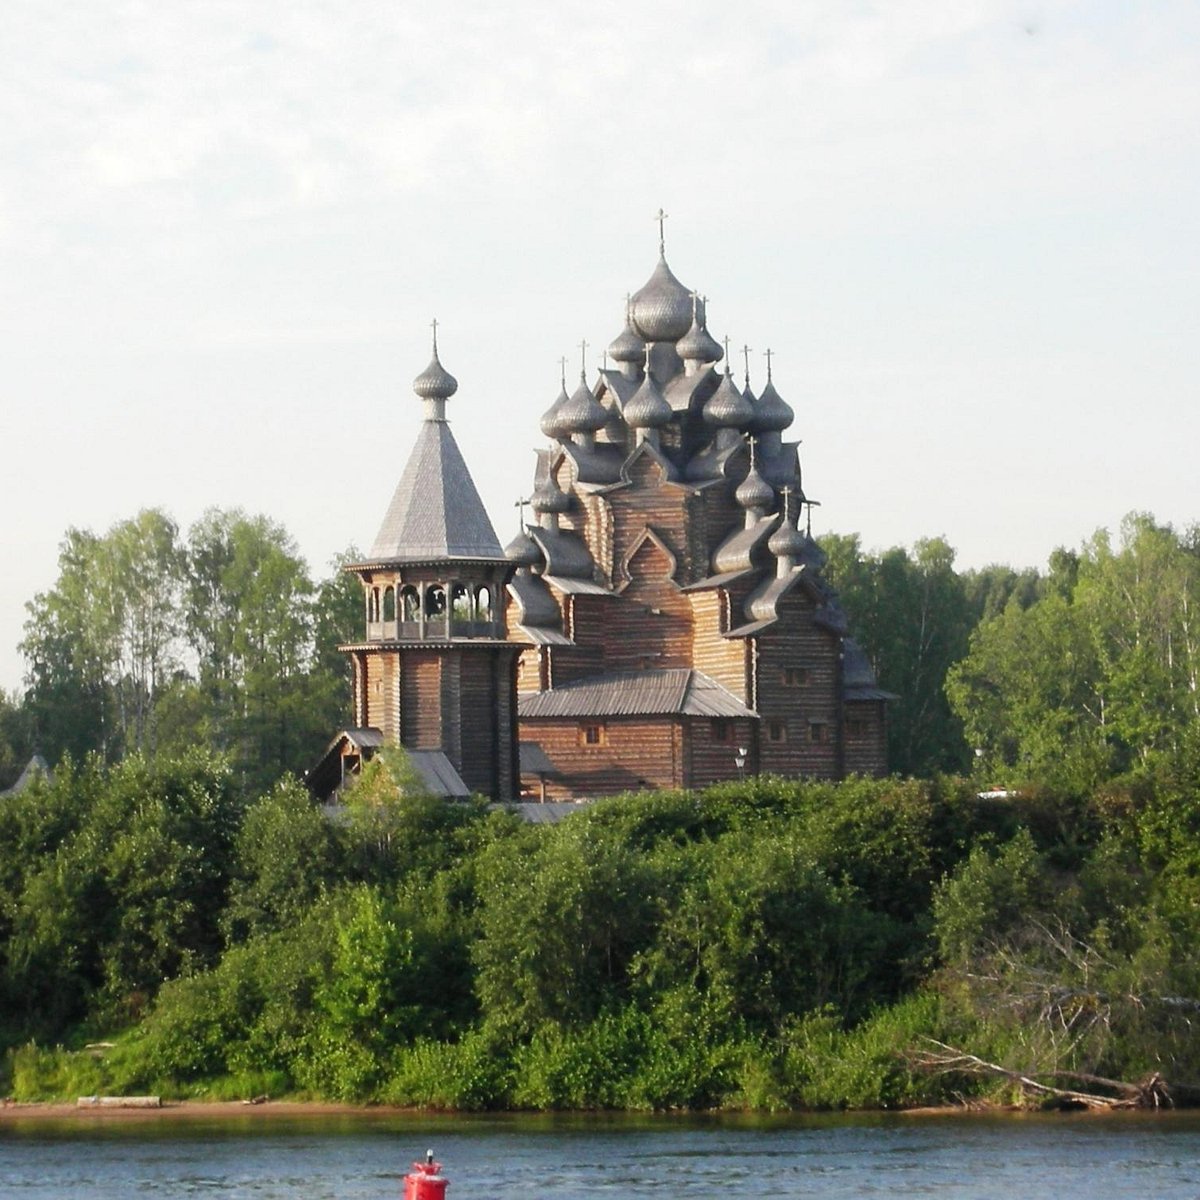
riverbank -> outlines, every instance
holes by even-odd
[[[267,1101],[256,1103],[237,1101],[184,1101],[163,1101],[160,1107],[88,1107],[66,1102],[24,1102],[4,1101],[0,1106],[0,1123],[31,1119],[77,1120],[81,1122],[113,1122],[235,1118],[271,1119],[280,1117],[295,1118],[316,1118],[351,1115],[370,1115],[393,1116],[409,1110],[388,1106],[371,1106],[315,1101]]]

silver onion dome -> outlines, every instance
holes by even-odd
[[[531,506],[536,513],[562,513],[568,511],[572,505],[571,497],[559,487],[556,481],[551,476],[536,488],[531,499]]]
[[[724,428],[744,428],[754,416],[753,406],[749,404],[738,390],[732,380],[727,368],[718,388],[704,405],[702,413],[704,420],[711,425]]]
[[[642,383],[624,407],[623,415],[626,422],[633,429],[660,428],[670,423],[673,412],[647,367]]]
[[[608,420],[608,413],[595,397],[581,372],[580,384],[565,403],[558,408],[558,418],[567,433],[581,433],[594,432],[602,428]]]
[[[564,385],[553,404],[540,417],[540,429],[544,436],[551,439],[558,439],[567,435],[569,431],[563,426],[561,414],[563,408],[568,402],[569,398]]]
[[[710,364],[720,361],[723,356],[723,351],[720,345],[713,339],[696,315],[694,316],[689,330],[676,345],[676,351],[683,360]]]
[[[631,298],[631,313],[635,330],[645,341],[675,343],[687,333],[692,321],[692,294],[672,273],[662,255],[648,282]]]
[[[757,467],[752,465],[747,475],[735,492],[735,500],[744,509],[766,510],[774,504],[775,493],[773,488],[758,471]]]
[[[755,414],[752,429],[755,434],[772,431],[781,432],[790,426],[794,418],[793,409],[782,399],[769,377],[762,394],[755,403]]]
[[[772,534],[767,544],[769,551],[777,557],[788,557],[796,559],[800,558],[805,551],[808,540],[798,529],[791,517],[785,517],[779,528]]]
[[[454,395],[458,386],[457,380],[440,364],[435,337],[433,348],[433,356],[428,366],[413,381],[414,392],[423,399],[445,400]]]
[[[520,567],[530,567],[538,565],[542,560],[542,553],[537,544],[523,527],[504,549],[504,553],[507,559]]]
[[[820,571],[827,563],[827,557],[817,541],[809,534],[805,534],[803,551],[798,556],[800,560],[814,569]]]
[[[626,307],[626,319],[624,328],[608,347],[608,356],[617,363],[640,363],[643,359],[645,351],[645,343],[632,326],[631,301],[627,300]]]

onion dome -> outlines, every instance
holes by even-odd
[[[806,564],[818,571],[827,564],[827,557],[817,541],[809,534],[804,534],[804,546],[798,558]]]
[[[752,465],[747,475],[735,492],[735,500],[743,509],[756,509],[765,511],[774,504],[775,498],[774,489],[759,472],[756,466]]]
[[[570,496],[562,490],[552,476],[536,487],[531,499],[531,506],[536,513],[562,513],[570,509],[572,501]]]
[[[428,366],[413,381],[414,392],[424,400],[446,400],[457,391],[458,384],[456,379],[446,371],[439,360],[435,335],[433,346],[433,356]]]
[[[645,352],[645,343],[633,327],[631,301],[627,298],[626,307],[626,322],[623,330],[608,347],[608,356],[618,363],[639,363],[643,360]]]
[[[676,351],[683,360],[710,364],[720,361],[723,356],[722,348],[708,332],[700,307],[699,298],[693,294],[693,315],[690,329],[676,345]]]
[[[564,383],[557,398],[543,414],[540,420],[540,429],[544,436],[553,439],[558,439],[566,436],[568,431],[562,423],[561,414],[563,407],[567,404],[569,399]]]
[[[608,413],[595,397],[581,372],[580,384],[568,399],[558,407],[557,412],[562,428],[568,433],[581,433],[594,432],[602,428],[608,420]]]
[[[806,550],[808,539],[798,529],[794,521],[790,517],[786,517],[769,539],[767,545],[770,552],[777,557],[800,558]]]
[[[649,280],[631,299],[631,312],[634,329],[646,341],[675,343],[687,333],[692,320],[693,305],[691,292],[673,275],[662,254]]]
[[[759,433],[776,431],[780,432],[790,426],[794,417],[793,409],[782,399],[772,382],[769,378],[762,394],[755,403],[755,413],[752,432]]]
[[[542,553],[537,544],[523,526],[520,531],[504,549],[505,557],[519,567],[531,567],[539,564],[542,559]]]
[[[744,428],[754,416],[754,408],[745,399],[733,383],[727,367],[725,374],[717,389],[704,405],[702,414],[705,421],[714,426],[729,428]]]
[[[646,369],[642,383],[624,407],[623,415],[626,422],[633,429],[661,428],[671,422],[673,411],[653,378],[649,369],[649,352],[647,348],[646,355]]]

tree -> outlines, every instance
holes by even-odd
[[[968,759],[959,723],[947,702],[943,686],[947,669],[964,654],[975,620],[962,578],[954,570],[954,551],[943,538],[921,539],[911,553],[900,547],[869,555],[863,553],[858,535],[822,538],[829,578],[847,612],[853,634],[861,642],[882,686],[900,696],[889,710],[889,761],[894,770],[923,776],[939,770],[962,769]]]
[[[1104,530],[1097,533],[1078,555],[1056,551],[1043,597],[1026,609],[1011,600],[1004,611],[984,621],[972,636],[968,655],[949,673],[946,691],[973,744],[983,751],[988,769],[1039,777],[1082,793],[1109,774],[1134,767],[1147,768],[1156,756],[1176,752],[1200,726],[1200,631],[1195,604],[1200,592],[1200,562],[1190,534],[1182,537],[1144,514],[1131,514],[1123,523],[1117,547]]]
[[[330,697],[337,683],[316,667],[313,639],[315,625],[314,588],[306,567],[285,529],[264,517],[248,517],[239,511],[210,510],[189,532],[186,625],[188,638],[196,655],[207,737],[212,745],[231,753],[248,790],[267,788],[284,770],[299,771],[316,756],[329,732]]]

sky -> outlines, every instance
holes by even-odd
[[[858,532],[868,550],[945,535],[963,568],[999,562],[1032,567],[1137,509],[1182,527],[1200,519],[1195,467],[1200,436],[1200,5],[1187,1],[862,0],[418,3],[5,0],[0,26],[0,566],[0,688],[19,687],[25,603],[55,584],[59,543],[69,526],[102,532],[145,507],[162,507],[185,529],[211,506],[266,514],[284,524],[319,577],[339,550],[372,542],[422,418],[410,381],[429,361],[430,319],[437,317],[442,361],[460,382],[447,413],[502,542],[517,531],[513,502],[529,488],[540,415],[559,392],[559,359],[589,341],[589,375],[622,325],[625,294],[643,285],[657,261],[657,209],[665,208],[667,258],[679,279],[707,296],[710,331],[751,347],[751,384],[760,391],[770,347],[776,386],[794,410],[815,531]]]

